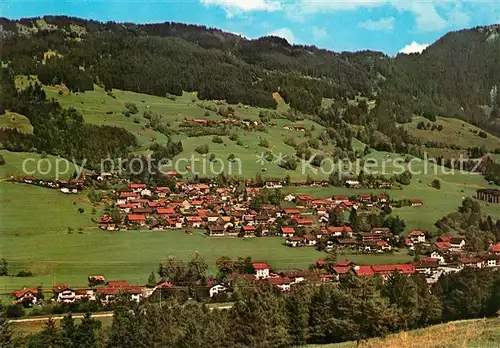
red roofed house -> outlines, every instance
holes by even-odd
[[[300,204],[306,206],[310,206],[313,200],[313,197],[309,195],[299,195],[297,197],[300,202]]]
[[[56,285],[52,287],[52,288],[54,299],[59,303],[73,303],[75,300],[76,292],[68,286],[66,285]]]
[[[293,219],[296,221],[296,222],[298,226],[311,226],[313,223],[313,219],[311,218],[303,218],[297,217]]]
[[[129,224],[141,226],[145,226],[146,224],[146,216],[142,214],[128,214],[127,216],[127,220]]]
[[[450,242],[435,242],[434,245],[440,250],[446,250],[450,249],[451,245],[450,246]]]
[[[494,254],[500,255],[500,243],[494,245],[491,245],[489,248],[489,252],[493,253]]]
[[[107,286],[102,288],[97,289],[97,293],[102,303],[106,304],[111,302],[115,300],[116,295],[121,294],[129,294],[131,301],[139,302],[141,297],[142,291],[141,287],[128,285],[129,286],[111,286]]]
[[[279,288],[282,291],[290,291],[291,280],[287,277],[273,277],[271,278],[267,278],[267,280],[270,284],[275,286]]]
[[[287,215],[292,216],[301,215],[300,210],[293,208],[286,208],[282,210],[282,215]]]
[[[421,243],[425,243],[425,232],[420,230],[413,230],[409,235],[409,237],[414,244]]]
[[[130,185],[129,183],[129,188],[133,190],[134,192],[138,192],[139,193],[146,188],[146,186],[145,184],[141,184],[131,183]]]
[[[252,265],[255,272],[255,277],[258,279],[265,279],[269,278],[270,270],[269,266],[265,263],[255,263]]]
[[[187,226],[193,228],[200,228],[203,221],[201,217],[199,216],[186,216],[185,219]]]
[[[281,227],[282,236],[285,237],[293,237],[295,233],[295,232],[294,228],[290,227]]]
[[[336,196],[334,196],[333,199],[336,204],[345,203],[349,202],[349,200],[348,196],[344,196],[338,195]]]
[[[113,219],[108,215],[104,215],[101,219],[98,227],[104,230],[114,230],[116,229],[116,225]]]
[[[24,288],[24,289],[16,291],[12,293],[15,299],[14,302],[17,304],[22,304],[25,306],[30,306],[36,304],[37,302],[38,289],[36,288],[30,289]]]
[[[209,225],[208,228],[209,232],[209,236],[213,237],[216,236],[224,236],[225,234],[225,229],[223,225]]]
[[[475,258],[459,258],[458,261],[461,265],[463,267],[481,268],[483,260],[481,258],[477,257]]]
[[[370,276],[374,274],[373,270],[372,270],[371,266],[361,265],[357,265],[352,268],[354,272],[357,276]]]
[[[245,225],[241,227],[241,232],[244,233],[245,237],[254,237],[255,235],[256,230],[255,226],[251,225]]]
[[[157,194],[159,198],[163,198],[167,197],[167,196],[170,192],[170,191],[169,187],[156,187],[154,191],[155,191],[156,195]]]

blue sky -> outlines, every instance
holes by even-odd
[[[403,49],[407,52],[420,50],[437,39],[448,31],[480,25],[500,23],[500,0],[479,0],[471,1],[449,0],[412,0],[403,1],[393,0],[148,0],[114,0],[108,1],[80,0],[76,1],[52,0],[27,1],[23,0],[3,0],[0,6],[0,16],[16,19],[51,14],[61,14],[105,21],[109,20],[145,23],[171,21],[205,25],[219,28],[251,38],[272,34],[283,37],[293,43],[308,44],[337,51],[369,49],[378,50],[393,55]]]

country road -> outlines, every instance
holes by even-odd
[[[33,322],[46,321],[49,319],[49,315],[44,317],[29,318],[23,319],[14,319],[9,321],[9,323],[24,323]],[[101,318],[112,317],[114,313],[110,312],[105,312],[107,313],[98,313],[92,314],[92,318],[97,319]],[[71,316],[74,319],[81,319],[85,316],[82,314],[75,314]],[[52,316],[51,318],[54,320],[61,320],[66,316]]]
[[[20,319],[14,319],[8,321],[14,324],[18,323],[43,322],[48,320],[50,316],[43,316],[45,317],[39,317]],[[113,317],[113,312],[102,312],[98,313],[92,314],[92,318],[96,319]],[[218,309],[219,310],[225,310],[230,309],[234,306],[231,304],[226,304],[219,306],[209,307],[210,310]],[[72,319],[83,319],[84,315],[82,314],[72,314]],[[60,315],[58,316],[51,316],[52,320],[62,320],[66,315]]]

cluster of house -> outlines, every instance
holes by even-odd
[[[92,276],[88,278],[89,282],[89,287],[83,288],[77,288],[62,284],[56,285],[52,287],[52,300],[59,303],[69,304],[80,301],[94,301],[98,300],[103,304],[107,304],[114,301],[118,294],[123,294],[129,296],[131,301],[139,302],[141,298],[145,298],[151,295],[157,288],[163,286],[159,283],[155,288],[150,288],[136,285],[132,285],[127,281],[122,280],[106,282],[104,276]],[[24,289],[12,292],[14,303],[20,303],[29,306],[37,303],[41,289],[39,288],[24,288]]]
[[[481,253],[471,253],[465,251],[466,240],[462,237],[440,236],[437,241],[433,243],[433,251],[428,257],[422,257],[415,267],[419,273],[425,274],[429,283],[433,283],[437,281],[442,274],[459,271],[465,267],[484,268],[500,268],[500,243],[496,244],[491,243],[487,252]]]
[[[47,180],[38,178],[31,176],[24,176],[21,180],[22,183],[60,190],[62,193],[71,194],[76,194],[81,191],[84,187],[84,180],[80,179],[64,180]]]
[[[441,237],[441,241],[434,243],[442,246],[437,248],[427,257],[421,258],[419,262],[402,264],[368,265],[358,265],[348,260],[342,260],[333,262],[318,260],[315,266],[320,272],[294,270],[278,273],[272,272],[271,268],[265,263],[252,263],[253,272],[249,274],[231,274],[223,281],[208,279],[204,287],[211,298],[227,291],[233,286],[233,281],[237,278],[245,278],[251,280],[267,282],[283,291],[288,291],[296,284],[307,281],[318,283],[339,281],[340,277],[350,273],[356,276],[368,276],[377,275],[385,279],[395,271],[408,275],[415,274],[423,274],[429,284],[435,283],[441,275],[460,271],[466,267],[481,268],[493,268],[500,269],[500,243],[491,245],[487,253],[472,255],[468,255],[462,251],[466,241],[459,242],[452,237]],[[89,277],[89,288],[78,289],[65,285],[57,285],[52,288],[54,302],[70,304],[76,301],[100,301],[103,305],[113,302],[119,294],[130,296],[130,300],[138,302],[142,299],[150,297],[157,291],[176,289],[176,285],[170,282],[162,282],[153,287],[132,285],[127,281],[105,281],[103,276]],[[14,302],[29,305],[37,304],[40,288],[24,289],[13,292]],[[446,247],[439,243],[449,243]],[[419,238],[416,234],[413,238]]]
[[[189,124],[197,124],[203,126],[205,126],[211,124],[221,124],[244,125],[249,126],[254,125],[258,125],[259,123],[258,121],[254,121],[246,119],[240,120],[242,119],[232,118],[225,118],[218,120],[210,120],[203,118],[190,118],[186,117],[185,119],[184,117],[184,123]],[[234,117],[234,114],[230,114],[227,116],[231,117]]]
[[[369,207],[379,204],[388,204],[389,199],[388,195],[379,195],[359,194],[357,201],[352,201],[346,196],[336,196],[326,199],[316,199],[308,195],[287,195],[283,200],[295,203],[296,208],[282,208],[277,205],[264,204],[258,208],[252,207],[252,199],[262,193],[263,187],[246,187],[242,192],[235,187],[217,187],[213,184],[177,182],[176,194],[167,187],[148,187],[144,184],[132,183],[126,188],[117,190],[115,205],[125,219],[117,223],[110,215],[103,215],[98,226],[105,230],[112,230],[136,228],[148,228],[154,230],[163,230],[189,228],[206,229],[209,236],[237,235],[251,237],[269,234],[277,219],[286,217],[288,228],[272,232],[288,237],[295,237],[295,228],[322,228],[322,236],[331,233],[349,232],[350,227],[327,228],[330,210],[344,211],[364,206]],[[311,239],[307,245],[315,245],[315,241]]]

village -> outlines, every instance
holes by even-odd
[[[144,184],[131,183],[127,188],[118,189],[112,194],[115,198],[108,196],[119,213],[104,215],[99,222],[99,227],[104,230],[111,231],[123,229],[147,229],[158,231],[173,229],[204,229],[209,237],[236,236],[246,238],[269,236],[282,236],[285,244],[291,247],[307,246],[315,247],[322,241],[327,243],[326,249],[332,249],[334,241],[338,246],[357,247],[364,252],[391,251],[390,241],[397,242],[397,237],[392,234],[389,228],[383,227],[374,228],[371,232],[354,236],[352,228],[347,223],[331,227],[329,215],[333,212],[343,214],[353,210],[362,211],[379,210],[391,204],[389,196],[385,194],[374,195],[362,194],[350,197],[343,195],[337,195],[324,199],[316,199],[309,195],[299,195],[289,194],[282,197],[282,202],[266,202],[267,189],[281,188],[279,183],[266,183],[264,187],[245,187],[242,191],[234,187],[217,187],[213,184],[176,182],[177,193],[173,193],[168,187],[148,187]],[[419,200],[409,200],[408,204],[416,208],[424,204]]]
[[[460,271],[466,267],[483,268],[500,268],[500,244],[490,243],[488,251],[484,253],[473,253],[466,251],[467,240],[460,236],[439,236],[436,241],[426,231],[412,230],[405,237],[395,233],[388,227],[374,227],[369,231],[355,230],[347,221],[334,226],[330,215],[366,214],[383,210],[402,203],[392,200],[387,193],[374,195],[361,193],[353,196],[338,195],[319,199],[310,195],[292,194],[283,194],[278,190],[284,186],[281,181],[267,181],[262,187],[248,186],[242,188],[232,185],[221,187],[210,181],[206,183],[175,181],[175,191],[167,187],[151,187],[145,184],[129,182],[126,186],[106,192],[101,198],[109,208],[96,222],[103,233],[117,233],[121,230],[148,230],[159,233],[166,233],[170,230],[180,229],[190,233],[194,231],[203,232],[207,238],[256,238],[270,236],[282,238],[284,247],[297,248],[304,247],[314,248],[327,253],[328,257],[319,260],[307,270],[294,269],[274,271],[264,260],[251,265],[252,272],[230,274],[216,278],[208,278],[196,285],[209,301],[218,301],[220,294],[226,294],[226,300],[234,288],[234,280],[240,278],[267,283],[282,291],[288,291],[299,283],[312,283],[337,282],[344,276],[379,276],[385,279],[395,271],[407,275],[422,274],[430,286],[438,281],[441,275]],[[104,276],[90,276],[86,288],[61,284],[52,286],[52,301],[65,304],[83,301],[95,301],[104,306],[111,303],[121,294],[136,302],[148,298],[157,292],[185,291],[186,285],[163,281],[156,284],[134,285],[124,280],[105,280]],[[416,256],[412,262],[405,263],[372,265],[358,264],[348,260],[349,254],[378,253],[395,253],[407,252]],[[39,288],[23,288],[12,293],[14,302],[29,308],[37,303],[43,290]],[[47,187],[64,189],[68,187],[80,191],[83,187],[84,180],[55,182],[54,187],[47,182]],[[408,199],[405,204],[417,210],[425,202]],[[23,183],[42,185],[26,176]],[[342,259],[336,260],[338,255],[347,255]]]
[[[330,282],[339,282],[342,278],[350,275],[355,277],[378,276],[384,281],[395,272],[405,275],[414,275],[419,274],[425,277],[426,281],[429,286],[437,282],[441,275],[460,271],[467,267],[476,268],[491,268],[500,270],[500,244],[491,245],[487,253],[472,255],[463,251],[466,242],[463,238],[445,237],[440,237],[438,242],[434,242],[433,251],[429,256],[423,257],[418,261],[404,264],[369,265],[359,265],[346,259],[338,260],[320,259],[307,270],[291,270],[280,272],[274,272],[268,264],[263,262],[251,264],[251,273],[231,273],[197,282],[195,287],[201,290],[202,296],[209,301],[216,302],[229,299],[231,293],[237,285],[237,280],[241,279],[252,282],[262,282],[274,287],[280,291],[289,291],[300,284],[312,283],[318,285]],[[167,281],[161,281],[156,284],[138,285],[131,285],[127,280],[106,280],[104,276],[88,276],[88,287],[82,288],[77,288],[61,284],[52,286],[52,296],[48,301],[64,304],[69,304],[81,301],[86,302],[98,301],[102,306],[113,303],[120,296],[124,296],[135,302],[139,302],[152,296],[180,292],[186,291],[188,287],[184,284],[177,284]],[[26,288],[12,292],[13,302],[29,308],[43,300],[43,288]],[[425,243],[422,234],[415,233],[409,237],[415,244]],[[222,293],[227,296],[221,297]]]

